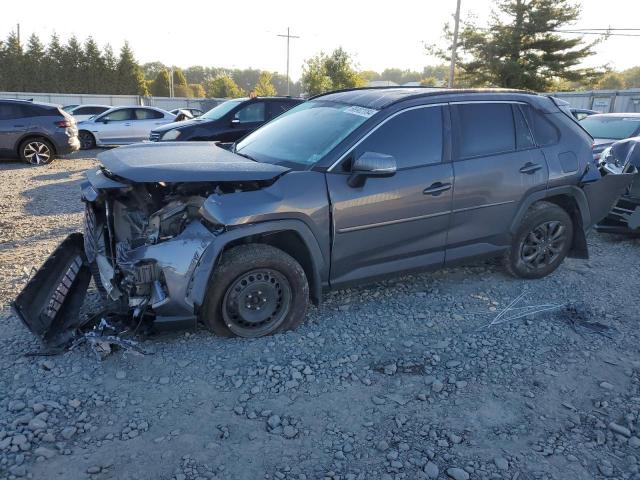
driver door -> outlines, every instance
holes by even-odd
[[[259,100],[255,100],[246,104],[234,113],[231,119],[231,127],[227,134],[228,138],[222,141],[235,142],[257,128],[265,122],[266,118],[266,105],[265,101]]]
[[[364,137],[344,159],[327,174],[327,180],[332,209],[334,236],[330,277],[332,286],[415,268],[436,267],[443,265],[446,240],[452,205],[453,168],[445,155],[445,142],[444,116],[448,115],[447,106],[435,105],[408,109],[392,116]],[[353,187],[348,184],[350,163],[367,151],[393,156],[396,161],[396,174],[386,178],[367,178],[361,186]]]
[[[115,145],[128,142],[131,135],[132,125],[132,121],[134,117],[134,109],[130,108],[125,108],[116,110],[101,118],[104,123],[97,122],[97,132],[96,133],[102,143]]]

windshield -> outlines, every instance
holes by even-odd
[[[230,111],[241,103],[247,99],[238,99],[236,100],[229,100],[224,102],[220,104],[203,114],[200,118],[207,119],[216,120],[222,117]]]
[[[374,114],[377,110],[319,100],[305,102],[283,114],[275,120],[250,134],[237,144],[236,151],[262,162],[307,167],[316,163],[352,132]]]
[[[618,140],[628,138],[635,135],[640,128],[640,117],[607,117],[589,116],[580,121],[580,125],[591,134],[593,138],[613,139]]]

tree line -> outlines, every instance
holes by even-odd
[[[589,43],[579,36],[562,34],[561,29],[575,23],[579,18],[581,9],[569,0],[496,0],[494,12],[486,26],[476,25],[472,19],[462,21],[459,38],[455,69],[456,87],[501,87],[545,91],[640,88],[640,66],[618,72],[604,66],[599,68],[584,68],[582,63],[594,54],[594,46],[605,37]],[[192,66],[183,70],[160,62],[138,63],[130,46],[126,42],[116,56],[109,44],[101,48],[90,36],[83,43],[74,36],[64,43],[54,33],[46,46],[35,33],[22,45],[15,33],[10,33],[5,40],[0,40],[0,91],[118,94],[169,96],[172,84],[175,97],[241,97],[254,90],[259,96],[287,94],[287,77],[282,74],[254,69],[231,69],[216,67]],[[443,36],[443,45],[426,45],[426,52],[441,59],[442,63],[418,71],[390,68],[380,72],[360,70],[352,55],[340,47],[328,53],[322,52],[304,61],[301,80],[289,84],[291,96],[313,95],[330,90],[365,86],[369,81],[384,80],[402,84],[416,82],[426,86],[444,86],[448,81],[452,28],[446,24]]]

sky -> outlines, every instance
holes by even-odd
[[[326,0],[314,3],[303,0],[221,2],[217,0],[191,0],[184,2],[167,2],[159,0],[113,0],[95,3],[84,0],[67,0],[62,4],[48,0],[31,0],[23,3],[15,1],[3,2],[0,20],[0,38],[4,38],[19,22],[23,41],[35,31],[45,43],[54,31],[64,40],[75,34],[81,40],[91,35],[101,45],[108,43],[117,51],[126,40],[130,42],[139,63],[158,61],[184,68],[195,65],[235,68],[255,68],[286,73],[286,39],[276,36],[287,32],[287,27],[300,39],[291,39],[290,72],[293,79],[300,78],[303,61],[321,51],[329,52],[340,46],[353,55],[360,69],[380,71],[392,67],[421,71],[424,66],[439,63],[438,59],[427,56],[424,44],[442,43],[443,25],[453,18],[456,0],[378,2],[355,0]],[[640,14],[640,0],[582,0],[582,18],[574,26],[582,28],[635,28]],[[608,65],[619,70],[640,64],[640,37],[612,37],[596,47],[597,55],[588,61],[589,66]],[[462,0],[462,17],[475,16],[479,25],[486,21],[493,4],[491,0]]]

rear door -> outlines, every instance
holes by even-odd
[[[444,122],[448,119],[447,107],[442,105],[429,105],[405,110],[389,117],[363,138],[345,158],[326,175],[331,203],[334,234],[331,268],[331,281],[334,286],[353,281],[400,271],[442,265],[452,200],[453,173],[451,163],[447,160]],[[363,186],[351,187],[348,183],[350,163],[365,152],[373,152],[391,155],[396,159],[397,172],[389,178],[367,178]]]
[[[545,189],[548,181],[548,169],[544,156],[535,146],[531,132],[518,104],[506,102],[471,102],[451,104],[454,145],[453,153],[454,157],[453,167],[455,179],[453,193],[453,210],[447,243],[446,262],[454,262],[459,259],[485,254],[501,250],[510,243],[509,229],[520,204],[530,193]]]
[[[152,130],[171,121],[171,120],[165,118],[165,115],[161,112],[157,110],[149,108],[136,108],[132,122],[132,126],[128,140],[128,142],[137,142],[148,139]]]

